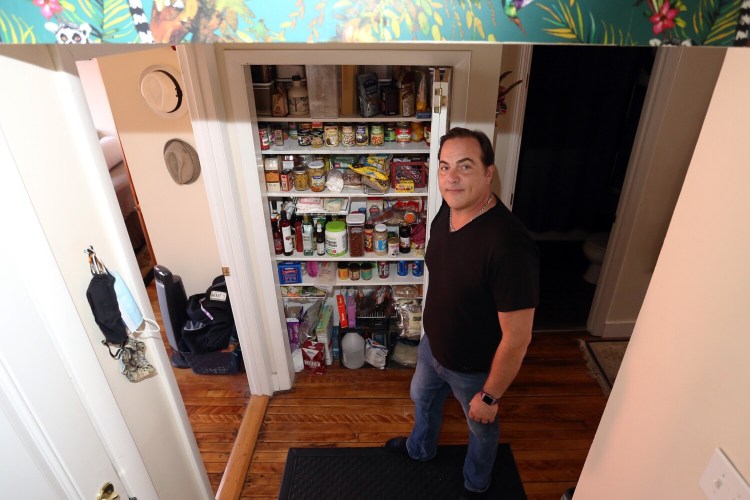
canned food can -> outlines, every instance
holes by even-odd
[[[368,126],[365,124],[357,124],[355,130],[355,141],[357,146],[369,146],[369,137]]]
[[[352,147],[356,145],[355,127],[350,124],[342,125],[341,136],[341,142],[344,147]]]
[[[405,276],[408,274],[409,266],[409,261],[406,261],[402,260],[397,262],[397,272],[398,276]]]
[[[378,261],[378,274],[379,278],[384,279],[388,278],[389,276],[390,263],[387,261]]]
[[[412,264],[412,275],[416,277],[420,277],[423,276],[424,272],[424,261],[414,261]]]
[[[370,131],[370,146],[379,146],[383,145],[385,140],[384,129],[382,124],[372,124]]]
[[[396,127],[396,142],[411,142],[412,140],[411,125],[407,122],[399,122]]]
[[[325,124],[324,130],[325,146],[330,147],[338,147],[340,142],[339,127],[337,124]]]
[[[260,145],[262,150],[266,150],[270,149],[271,145],[271,141],[266,128],[262,126],[259,130]]]
[[[274,141],[274,145],[277,146],[284,146],[284,134],[283,130],[279,127],[278,127],[273,130]]]

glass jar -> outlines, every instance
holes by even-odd
[[[355,262],[356,263],[351,263],[349,266],[349,276],[352,281],[356,281],[360,279],[360,264]]]
[[[372,279],[372,264],[369,262],[363,262],[361,265],[360,272],[362,280],[366,280],[368,281]]]
[[[310,189],[309,180],[308,169],[303,163],[294,167],[294,187],[296,191],[306,191]]]
[[[298,145],[302,147],[306,147],[311,145],[311,123],[300,123],[297,136]]]
[[[364,214],[358,213],[354,213],[347,215],[346,220],[349,241],[348,243],[350,256],[355,257],[362,257],[364,254],[364,224],[365,218]]]
[[[391,233],[389,236],[387,241],[388,255],[392,257],[397,257],[399,254],[399,238]]]
[[[348,249],[346,226],[345,222],[341,221],[331,221],[326,224],[325,229],[325,245],[327,254],[333,256],[340,256],[346,254]]]
[[[315,128],[311,130],[311,146],[314,148],[323,148],[325,140],[324,139],[324,131],[321,129]]]
[[[424,140],[424,127],[423,123],[419,122],[411,122],[411,142],[420,142]]]
[[[348,262],[339,262],[337,266],[338,276],[340,280],[345,280],[349,279],[349,271],[350,271]]]
[[[308,167],[309,182],[311,191],[316,192],[321,192],[325,190],[325,177],[326,173],[323,161],[317,160],[309,162]]]
[[[387,228],[385,224],[376,224],[374,228],[374,233],[373,242],[374,250],[377,255],[386,256],[388,251],[387,244],[387,240],[388,236],[387,232]]]
[[[407,122],[398,122],[396,126],[396,142],[404,143],[405,142],[411,142],[412,140],[411,125]]]
[[[371,223],[366,223],[364,226],[364,248],[365,252],[374,252],[374,225]]]
[[[396,127],[395,123],[387,123],[385,127],[384,134],[384,142],[396,142]]]

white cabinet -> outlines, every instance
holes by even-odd
[[[427,215],[427,238],[429,242],[429,225],[441,203],[436,179],[439,138],[447,128],[449,84],[455,66],[466,66],[467,53],[459,51],[377,50],[284,50],[223,50],[214,61],[209,47],[180,49],[180,59],[189,95],[193,95],[191,113],[214,222],[219,236],[222,261],[230,267],[227,281],[233,301],[238,328],[253,393],[269,393],[290,388],[294,377],[287,336],[277,264],[286,260],[305,261],[305,256],[275,256],[270,226],[270,201],[291,194],[267,192],[262,159],[269,154],[332,154],[328,148],[301,148],[290,141],[277,149],[261,150],[258,128],[259,121],[387,122],[410,121],[415,117],[378,117],[367,119],[351,117],[333,119],[261,118],[257,115],[250,77],[250,65],[359,65],[366,55],[368,64],[399,65],[441,68],[431,90],[432,105],[428,119],[420,120],[431,123],[432,143],[391,144],[375,147],[356,147],[354,153],[418,153],[429,155],[430,173],[427,186],[414,193],[367,194],[354,192],[345,195],[353,204],[372,196],[391,198],[418,197],[424,201]],[[393,262],[389,279],[378,280],[376,269],[370,285],[428,283],[426,268],[423,277],[399,276],[394,271],[398,260],[423,260],[421,255],[387,258],[366,254],[361,258],[337,257],[361,262],[389,260]],[[351,286],[358,283],[347,279],[336,284]],[[463,72],[459,78],[465,87],[467,78]],[[339,147],[335,153],[348,153],[348,149]],[[332,197],[332,193],[304,193]],[[306,277],[302,284],[311,283]]]

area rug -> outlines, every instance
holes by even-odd
[[[333,500],[337,499],[380,500],[459,499],[463,489],[462,469],[467,447],[463,446],[440,446],[436,458],[426,462],[415,461],[405,456],[389,453],[383,448],[290,448],[279,494],[279,500]],[[509,444],[500,444],[493,472],[493,479],[486,498],[505,500],[520,500],[526,497]]]
[[[610,394],[625,353],[628,343],[628,339],[616,339],[584,340],[580,339],[579,342],[584,355],[589,373],[595,378],[602,388],[606,396]]]

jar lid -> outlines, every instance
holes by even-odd
[[[384,224],[380,223],[375,225],[375,231],[382,232],[386,232],[387,230],[387,226]]]
[[[303,164],[298,164],[300,165],[295,165],[294,170],[297,172],[302,172],[306,171],[308,167],[307,166]]]
[[[331,221],[326,224],[325,228],[326,232],[341,232],[345,231],[346,225],[343,221]]]
[[[363,225],[365,221],[365,215],[360,213],[351,213],[346,216],[346,224],[349,225]]]
[[[317,160],[312,160],[314,161],[309,161],[308,166],[311,169],[322,169],[324,166],[323,161]]]

